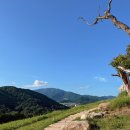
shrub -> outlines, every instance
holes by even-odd
[[[22,114],[14,113],[10,113],[12,114],[4,114],[0,115],[0,125],[2,123],[6,123],[7,122],[21,119],[25,118],[26,117]]]

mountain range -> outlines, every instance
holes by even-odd
[[[84,95],[77,94],[72,92],[65,91],[60,89],[52,88],[45,88],[36,90],[35,91],[45,95],[54,100],[60,103],[69,103],[82,104],[86,104],[92,102],[103,100],[114,98],[114,96],[104,96],[100,97],[96,96]]]

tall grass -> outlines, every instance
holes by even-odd
[[[94,120],[90,122],[93,127],[93,129],[91,130],[130,130],[130,117],[125,115],[126,116],[114,116],[108,117],[101,119],[94,119]]]
[[[111,110],[119,109],[123,107],[130,106],[130,97],[125,95],[121,96],[123,95],[121,95],[111,101],[111,107],[110,105]]]
[[[60,111],[54,111],[56,112],[52,112],[48,114],[44,115],[42,115],[30,118],[21,120],[14,121],[7,123],[1,124],[0,126],[0,130],[12,130],[20,128],[20,127],[28,125],[39,121],[44,120],[51,117],[56,115],[62,112]]]

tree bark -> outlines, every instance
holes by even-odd
[[[124,30],[129,36],[130,34],[130,29],[127,25],[122,22],[118,21],[116,17],[113,15],[109,14],[107,18],[105,19],[111,19],[112,23],[120,29]]]
[[[117,76],[121,78],[123,82],[124,87],[125,87],[126,92],[127,91],[129,97],[130,95],[130,81],[129,77],[130,71],[129,69],[125,69],[124,67],[119,66],[117,67],[118,71],[118,74],[114,74],[111,76]]]
[[[130,82],[129,77],[127,73],[122,71],[121,69],[119,73],[121,78],[122,79],[126,90],[128,94],[129,97],[130,95]]]

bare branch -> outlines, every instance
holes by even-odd
[[[130,74],[130,70],[128,69],[123,68],[125,67],[118,66],[117,68],[121,70],[126,73]]]
[[[115,76],[120,77],[120,75],[118,74],[112,74],[112,76]]]
[[[108,6],[108,13],[112,12],[111,11],[111,8],[112,0],[110,0]]]
[[[86,24],[90,26],[92,25],[83,17],[80,17],[77,19],[81,20]]]
[[[89,23],[84,17],[79,17],[79,19],[80,19],[87,24],[87,25],[92,26],[96,24],[100,21],[107,18],[104,17],[106,16],[98,16],[94,21],[93,23]]]
[[[93,23],[90,24],[85,18],[81,17],[79,18],[82,20],[87,24],[91,26],[94,25],[96,25],[99,21],[106,20],[111,20],[114,25],[120,29],[124,30],[129,36],[130,34],[130,27],[125,24],[122,22],[117,20],[117,18],[113,15],[111,13],[111,8],[112,0],[109,0],[108,6],[108,10],[105,11],[103,16],[100,16],[100,12],[97,18],[96,16],[96,18]]]

